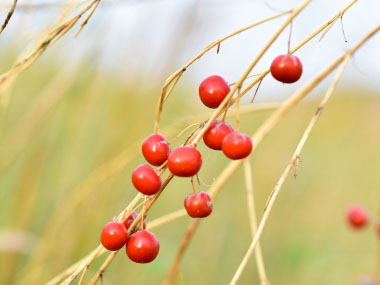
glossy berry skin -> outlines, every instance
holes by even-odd
[[[221,150],[222,148],[222,143],[225,137],[229,134],[234,132],[233,128],[230,124],[216,120],[216,121],[213,122],[205,133],[203,137],[204,143],[210,148],[216,150]]]
[[[300,60],[297,56],[289,55],[280,55],[274,59],[271,65],[270,70],[273,77],[277,80],[284,83],[293,83],[299,80],[302,74],[302,64]]]
[[[144,164],[135,168],[135,169],[132,174],[132,180],[133,184],[137,190],[143,194],[147,195],[151,195],[155,194],[160,190],[162,181],[161,182],[161,178],[158,174],[151,166]]]
[[[229,158],[233,160],[236,160],[246,158],[251,153],[253,146],[251,138],[246,134],[242,133],[232,133],[228,135],[227,135],[223,141],[222,146],[223,153]]]
[[[213,75],[208,77],[202,81],[199,87],[199,94],[200,98],[204,105],[208,107],[213,109],[217,108],[224,99],[228,94],[230,92],[230,88],[227,82],[221,77],[217,75]]]
[[[152,134],[145,139],[142,145],[142,151],[143,155],[147,161],[151,164],[155,166],[159,166],[164,163],[167,159],[170,152],[170,147],[166,139],[163,135],[159,134]]]
[[[201,155],[199,151],[193,147],[187,146],[176,147],[169,155],[168,160],[168,167],[172,174],[182,177],[189,177],[193,176],[198,173],[201,167],[202,163],[202,159]]]
[[[366,209],[360,205],[352,205],[347,209],[346,216],[348,222],[352,227],[356,229],[360,229],[364,227],[368,224],[369,219],[369,215],[367,209]]]
[[[135,211],[133,211],[127,218],[123,223],[127,230],[129,229],[129,228],[137,217],[138,217],[138,213]],[[146,222],[144,221],[143,225],[143,229],[147,228],[146,227]]]
[[[209,195],[205,192],[197,192],[199,193],[189,195],[185,198],[184,205],[187,212],[190,217],[195,218],[202,218],[206,217],[210,215],[213,209],[213,207],[211,199]]]
[[[111,251],[115,251],[120,249],[126,244],[128,236],[126,227],[121,223],[117,222],[110,222],[105,225],[101,233],[100,239],[103,246],[107,249]]]
[[[129,258],[133,261],[137,263],[148,263],[153,261],[157,256],[159,251],[160,245],[158,240],[153,233],[144,230],[142,231],[138,231],[131,235],[127,242],[126,247],[126,251]]]

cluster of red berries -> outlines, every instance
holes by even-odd
[[[115,222],[107,223],[102,230],[100,238],[101,242],[105,248],[111,251],[116,251],[120,249],[126,244],[126,253],[131,260],[138,263],[148,263],[154,260],[158,254],[160,246],[158,240],[153,233],[145,230],[146,225],[144,221],[143,225],[143,229],[134,233],[129,237],[128,236],[127,231],[139,214],[133,211],[123,223]]]
[[[356,204],[354,204],[349,207],[346,212],[346,218],[348,223],[355,229],[362,229],[366,227],[368,225],[370,218],[368,210],[364,207],[360,205]],[[376,225],[376,231],[379,237],[380,237],[380,221],[379,219]]]
[[[160,245],[153,233],[145,230],[145,220],[141,230],[134,233],[128,238],[127,231],[138,215],[133,211],[123,223],[111,222],[105,225],[101,234],[101,242],[106,249],[113,251],[120,250],[125,244],[128,257],[133,261],[140,263],[148,263],[154,260],[158,254]],[[145,139],[142,145],[142,153],[147,162],[154,166],[160,166],[167,162],[167,167],[173,175],[181,177],[191,177],[196,176],[202,165],[202,157],[199,151],[193,146],[181,146],[171,150],[168,142],[162,134],[152,134]],[[235,132],[231,125],[223,121],[216,120],[210,126],[203,136],[204,143],[213,150],[222,150],[227,157],[234,160],[246,158],[251,152],[253,147],[251,139],[246,133]],[[217,108],[230,92],[230,87],[224,79],[216,74],[203,80],[199,87],[199,96],[204,105],[210,108]],[[135,168],[132,174],[132,182],[135,188],[141,193],[148,196],[156,194],[161,190],[162,182],[160,175],[153,167],[147,164],[142,164]],[[273,62],[271,68],[272,75],[278,80],[285,83],[291,83],[297,81],[302,73],[302,64],[296,56],[283,55],[276,58]],[[204,218],[211,214],[213,207],[210,196],[204,192],[198,192],[194,189],[195,193],[187,196],[184,202],[184,206],[189,216],[195,218]]]

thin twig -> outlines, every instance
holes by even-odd
[[[0,87],[4,86],[4,83],[18,75],[21,72],[25,70],[29,67],[44,53],[47,48],[51,46],[71,29],[85,13],[86,13],[100,0],[94,0],[80,12],[68,20],[54,28],[40,44],[28,55],[15,64],[11,69],[4,73],[0,75]]]
[[[16,8],[16,7],[18,0],[14,0],[12,5],[3,24],[0,29],[0,34],[1,34],[8,24]]]
[[[82,23],[80,26],[80,28],[75,35],[74,38],[76,38],[83,29],[84,27],[88,22],[93,15],[95,11],[99,5],[101,0],[95,0],[96,3],[87,17]]]
[[[321,104],[316,113],[310,122],[303,135],[288,166],[285,169],[283,173],[275,187],[270,196],[268,205],[265,211],[259,226],[256,234],[252,241],[250,246],[247,252],[234,275],[230,284],[231,285],[235,285],[239,279],[260,238],[264,227],[269,216],[274,203],[285,180],[289,174],[296,161],[300,154],[306,141],[309,136],[311,131],[314,126],[316,121],[319,117],[323,108],[327,101],[330,97],[343,73],[345,67],[351,55],[351,53],[355,51],[355,48],[345,55],[341,61],[341,67],[338,72],[335,78],[333,83],[328,90],[326,94],[322,100]]]
[[[249,159],[244,159],[244,169],[245,179],[247,194],[247,198],[248,210],[252,237],[253,239],[257,231],[257,222],[254,203],[254,197],[253,184],[251,164]],[[255,256],[256,262],[261,285],[266,285],[270,284],[267,277],[265,270],[264,262],[261,247],[259,241],[256,249]]]

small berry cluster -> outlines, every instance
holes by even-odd
[[[106,224],[102,231],[100,239],[104,247],[111,251],[117,251],[125,245],[128,257],[133,261],[139,263],[149,263],[157,257],[160,246],[158,240],[153,233],[145,230],[145,220],[142,224],[142,229],[128,237],[128,230],[139,214],[133,211],[124,222],[111,222]],[[194,146],[184,145],[171,150],[169,143],[163,135],[155,133],[147,137],[142,144],[142,153],[147,162],[154,166],[161,166],[165,163],[172,174],[179,177],[191,177],[196,176],[202,165],[202,155]],[[214,150],[222,150],[226,157],[233,160],[238,160],[248,157],[253,147],[252,140],[247,134],[236,131],[231,125],[223,121],[215,120],[203,135],[203,141],[208,147]],[[199,87],[199,96],[204,105],[210,108],[218,108],[230,91],[230,87],[224,79],[217,75],[212,75],[203,80]],[[162,182],[160,175],[153,167],[147,164],[143,164],[136,167],[132,174],[132,182],[135,188],[141,193],[148,196],[155,195],[161,190]],[[302,73],[302,66],[300,61],[297,57],[288,55],[281,55],[274,60],[271,67],[271,72],[274,78],[285,83],[291,83],[297,81]],[[213,209],[211,198],[206,192],[196,192],[192,178],[194,193],[187,196],[184,202],[184,206],[189,216],[193,218],[203,218],[209,216]]]
[[[148,263],[154,260],[158,254],[160,246],[158,240],[153,233],[145,230],[146,225],[144,221],[143,226],[143,230],[135,232],[129,238],[127,231],[139,214],[133,211],[123,223],[115,222],[107,223],[102,230],[100,238],[102,245],[107,249],[111,251],[116,251],[121,249],[126,244],[126,253],[131,260],[138,263]]]
[[[351,227],[358,230],[365,228],[368,224],[370,220],[370,216],[368,210],[364,207],[360,205],[356,204],[349,206],[346,212],[346,218]],[[379,237],[380,237],[380,219],[376,224],[376,231]]]

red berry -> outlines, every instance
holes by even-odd
[[[210,148],[216,150],[221,150],[222,148],[222,143],[225,137],[229,134],[234,132],[233,128],[230,124],[216,120],[216,121],[213,122],[205,133],[203,137],[204,143]]]
[[[129,258],[133,261],[137,263],[148,263],[152,261],[157,257],[159,250],[160,246],[158,240],[153,233],[144,230],[142,231],[138,231],[131,235],[127,242],[126,247],[126,251]]]
[[[127,218],[123,223],[127,230],[129,229],[129,228],[137,217],[138,217],[138,213],[135,211],[133,211]],[[146,227],[146,222],[144,221],[143,225],[143,229],[147,228]]]
[[[202,218],[206,217],[210,215],[213,209],[213,207],[210,196],[205,192],[197,192],[199,193],[188,195],[185,200],[184,205],[186,210],[189,215],[190,216],[194,218]]]
[[[172,174],[182,177],[189,177],[193,176],[198,173],[198,172],[201,167],[202,163],[202,159],[201,155],[199,151],[193,147],[187,146],[176,147],[169,155],[168,160],[168,167]]]
[[[121,223],[115,222],[110,222],[105,225],[101,233],[101,237],[100,238],[102,245],[107,249],[113,251],[119,250],[120,249],[126,244],[128,236],[126,227]]]
[[[208,77],[202,81],[199,87],[199,94],[200,98],[204,105],[210,108],[217,108],[224,99],[228,94],[230,92],[230,88],[227,82],[221,77],[217,75],[213,75]]]
[[[251,138],[246,134],[242,133],[232,133],[228,135],[227,135],[223,141],[222,146],[223,153],[229,158],[235,160],[241,159],[247,157],[251,152],[253,147]]]
[[[158,174],[151,166],[147,165],[141,165],[137,167],[136,167],[132,174],[132,180],[133,184],[138,191],[146,195],[151,195],[155,194],[160,190],[161,186],[161,178]]]
[[[354,228],[358,229],[362,228],[367,225],[369,219],[369,215],[367,209],[366,209],[360,205],[353,205],[348,208],[348,209],[346,213],[346,217],[349,224]]]
[[[379,237],[380,239],[380,221],[379,219],[376,225],[376,230]]]
[[[152,134],[145,139],[142,145],[142,151],[143,155],[147,161],[151,164],[155,166],[159,166],[164,163],[167,159],[170,151],[170,147],[164,136],[159,134]]]
[[[300,60],[297,56],[289,55],[280,55],[274,59],[271,65],[270,70],[273,77],[277,80],[284,83],[293,83],[297,81],[301,77],[302,73],[302,64]]]

